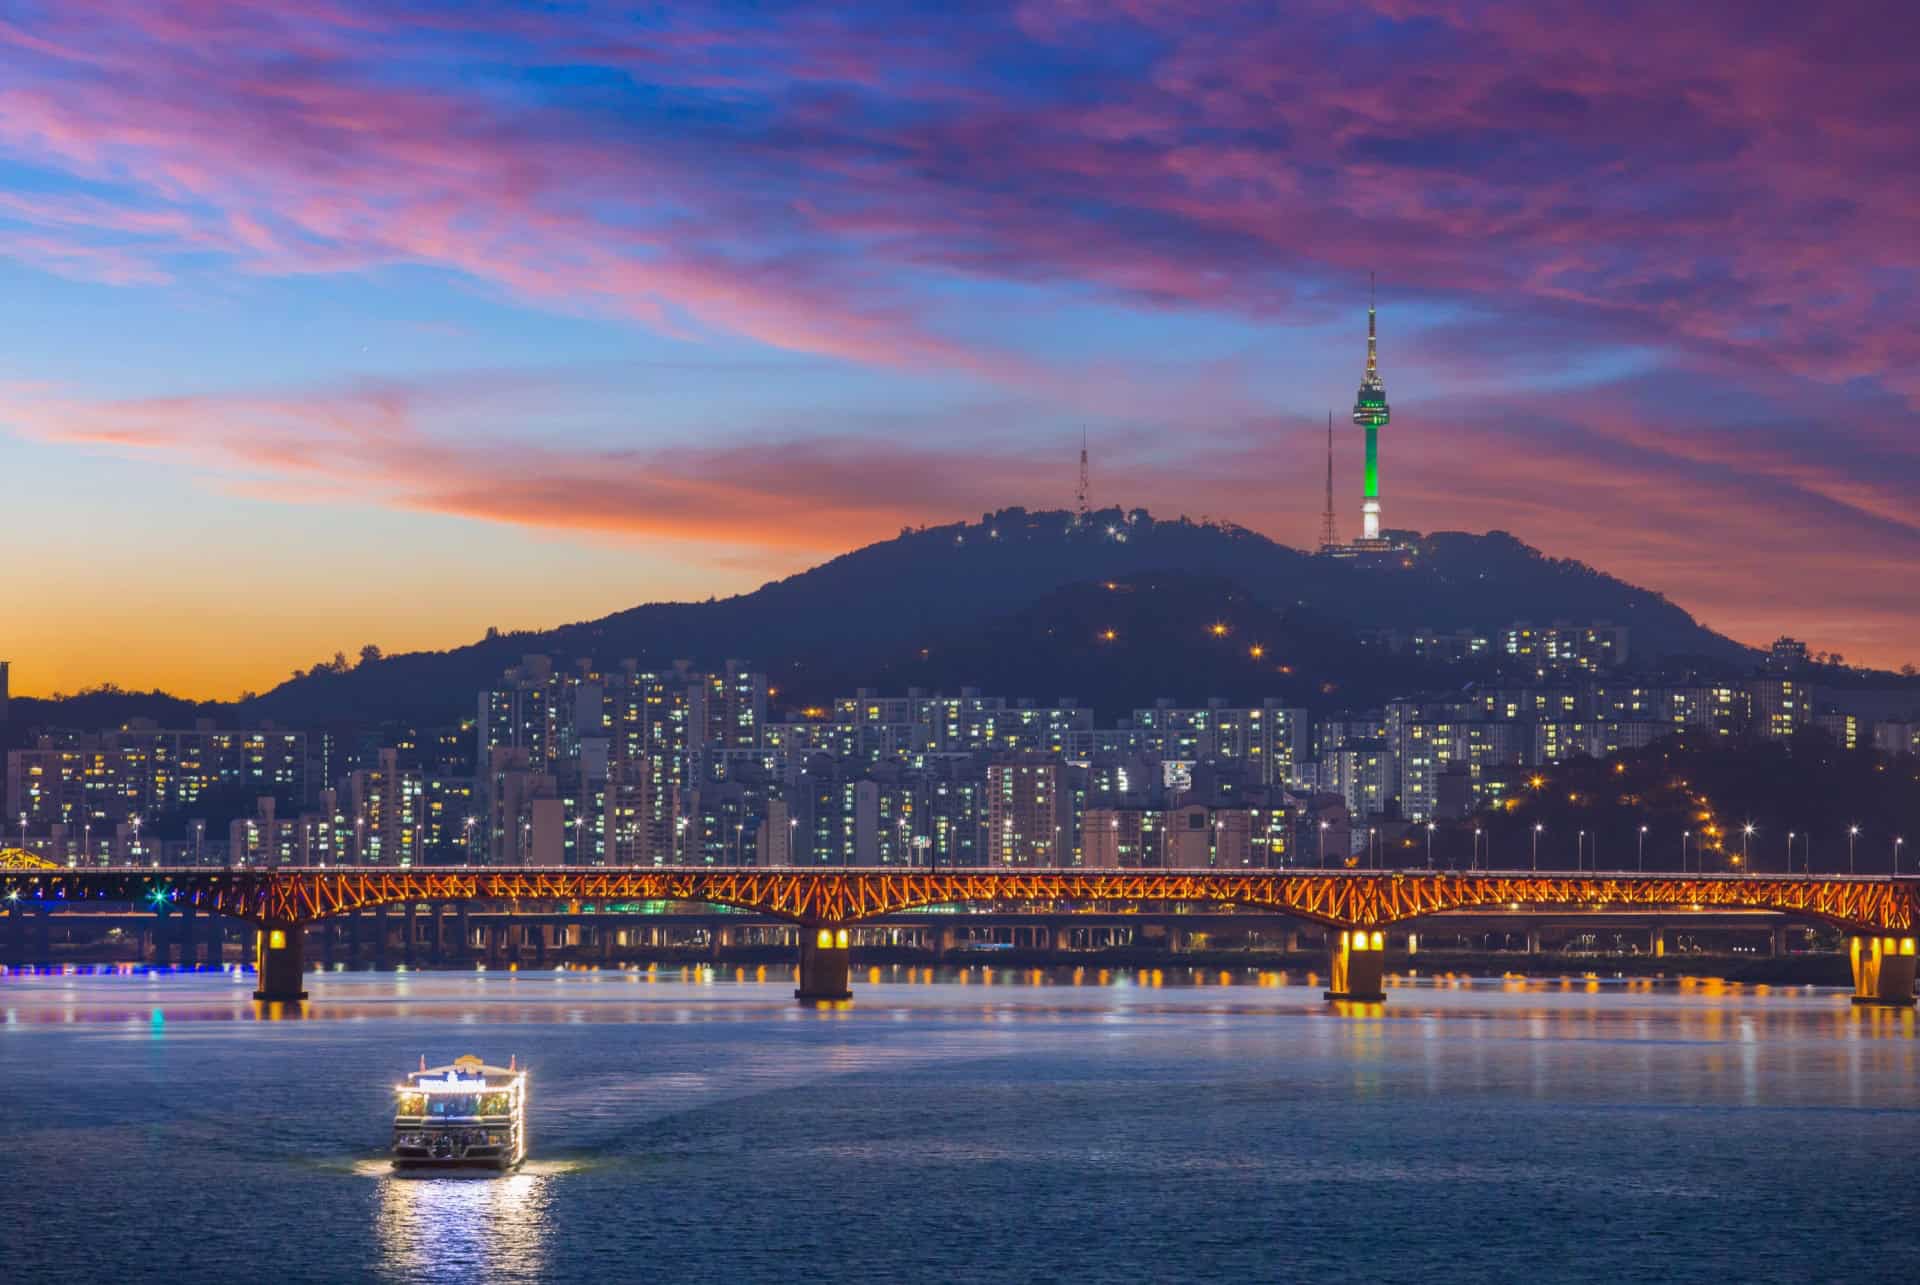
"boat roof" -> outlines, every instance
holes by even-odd
[[[442,1082],[464,1088],[505,1087],[524,1076],[525,1072],[517,1067],[503,1067],[485,1064],[477,1057],[469,1055],[457,1058],[453,1063],[435,1067],[423,1066],[407,1076],[409,1084],[416,1087]]]

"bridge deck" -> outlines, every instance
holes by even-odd
[[[1186,903],[1273,910],[1340,928],[1376,927],[1448,912],[1502,913],[1655,911],[1664,909],[1769,911],[1829,921],[1858,931],[1901,934],[1913,931],[1920,880],[1826,876],[1689,875],[1616,872],[1461,872],[1337,870],[718,868],[305,868],[235,869],[61,868],[43,866],[0,870],[0,897],[16,902],[159,904],[190,906],[262,923],[296,924],[383,905],[439,901],[574,902],[678,901],[731,906],[806,925],[859,923],[906,910],[949,904],[1029,905],[1035,903]]]

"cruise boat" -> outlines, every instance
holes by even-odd
[[[526,1150],[527,1075],[513,1058],[507,1067],[487,1066],[478,1057],[462,1056],[449,1065],[429,1068],[423,1055],[420,1068],[398,1086],[391,1161],[396,1170],[431,1171],[511,1170],[523,1160]]]

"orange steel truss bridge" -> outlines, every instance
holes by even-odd
[[[159,912],[192,909],[255,923],[256,1000],[287,1003],[304,999],[304,925],[382,906],[456,902],[604,904],[637,901],[708,903],[761,913],[800,925],[796,997],[808,1004],[849,1000],[849,925],[916,908],[962,904],[1012,910],[1044,902],[1058,912],[1109,910],[1114,903],[1242,907],[1284,913],[1328,926],[1329,1001],[1374,1004],[1384,1000],[1386,928],[1397,923],[1450,912],[1616,912],[1623,909],[1754,910],[1825,920],[1849,931],[1856,1004],[1907,1005],[1914,1003],[1916,948],[1914,929],[1920,880],[1684,875],[1311,871],[758,868],[616,868],[224,869],[58,868],[21,852],[0,863],[0,896],[12,913],[94,903],[146,905]]]
[[[1174,903],[1203,904],[1281,912],[1339,929],[1374,929],[1449,911],[1763,910],[1819,919],[1858,933],[1911,933],[1920,901],[1920,881],[1881,878],[1333,871],[877,869],[853,868],[589,868],[247,869],[225,870],[114,868],[70,869],[42,866],[0,870],[0,897],[12,903],[124,903],[196,909],[262,924],[293,926],[383,905],[456,901],[605,903],[642,900],[708,903],[753,911],[809,927],[848,925],[923,906],[962,904],[1008,907],[1033,903]]]

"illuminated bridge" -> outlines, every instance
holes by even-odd
[[[850,927],[902,911],[937,906],[970,905],[1010,909],[1044,902],[1066,910],[1169,904],[1219,906],[1281,912],[1327,926],[1332,980],[1328,999],[1383,1000],[1385,930],[1390,926],[1448,913],[1611,913],[1646,910],[1766,911],[1834,924],[1849,933],[1856,1003],[1913,1003],[1920,881],[1877,878],[1335,871],[756,868],[71,869],[0,858],[0,897],[20,910],[115,904],[195,911],[240,919],[257,926],[258,999],[303,998],[303,926],[369,908],[423,903],[656,901],[702,903],[753,911],[800,927],[799,997],[804,1000],[848,998]]]

